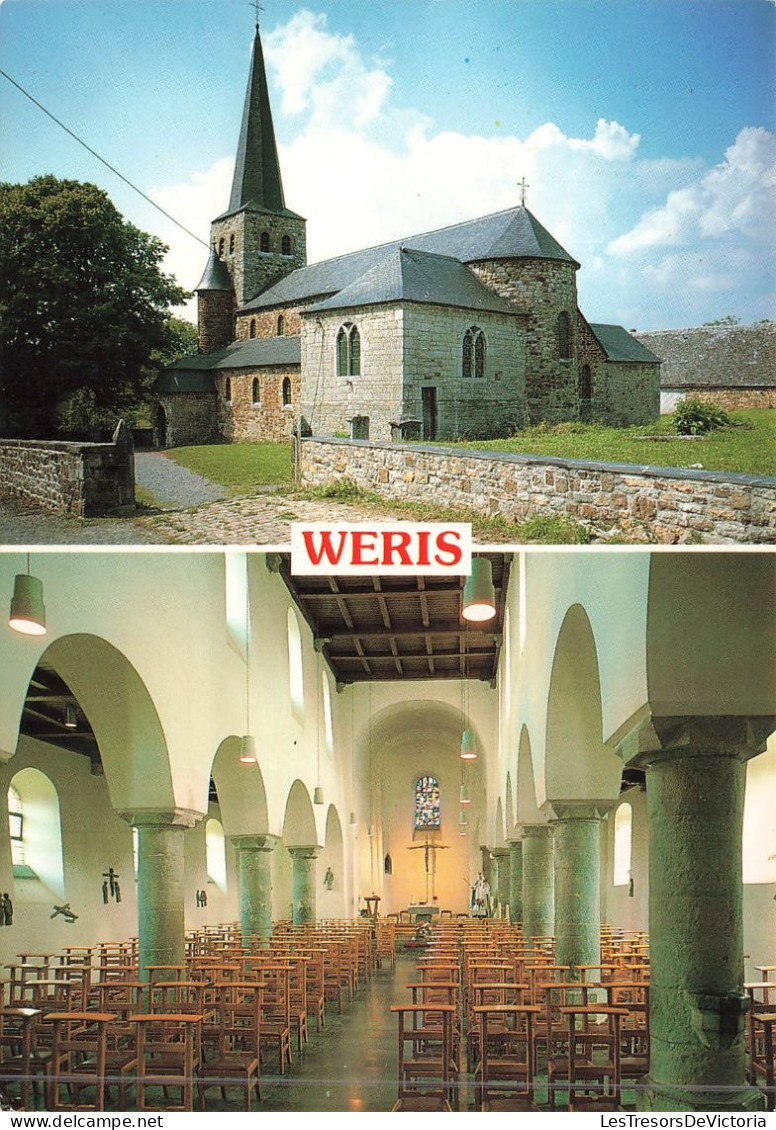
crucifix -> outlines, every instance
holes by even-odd
[[[258,0],[249,0],[249,6],[253,8],[255,12],[256,28],[257,32],[259,30],[260,18],[260,13],[263,9],[263,7]]]
[[[426,905],[435,898],[436,852],[440,850],[447,850],[447,845],[438,844],[426,837],[425,843],[413,845],[407,849],[412,851],[419,850],[424,851],[425,884],[426,882],[425,901]]]
[[[519,183],[518,181],[518,186],[521,190],[521,205],[525,207],[526,199],[526,191],[530,186],[526,181],[524,175],[522,179]]]

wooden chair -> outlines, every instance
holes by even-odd
[[[439,1026],[430,1027],[427,1007],[418,1005],[392,1005],[390,1010],[398,1015],[399,1063],[398,1097],[392,1111],[451,1111],[457,1103],[457,1081],[454,1074],[452,1052],[452,1022],[456,1009],[454,1005],[435,1004],[432,1012],[442,1020]]]
[[[255,982],[229,982],[217,986],[214,995],[214,1008],[218,1029],[218,1040],[213,1054],[203,1058],[198,1084],[200,1107],[204,1110],[204,1096],[208,1088],[220,1087],[222,1098],[226,1101],[226,1087],[239,1085],[245,1091],[245,1110],[251,1111],[251,1093],[255,1089],[257,1100],[261,1100],[260,1081],[260,1065],[262,988]]]
[[[620,1064],[620,1021],[627,1016],[627,1009],[596,1004],[567,1006],[560,1011],[567,1017],[569,1038],[568,1087],[568,1111],[590,1110],[611,1111],[620,1109],[621,1069]]]
[[[18,1082],[20,1087],[21,1110],[32,1110],[30,1089],[35,1074],[41,1075],[47,1073],[50,1054],[35,1058],[35,1031],[37,1023],[42,1015],[40,1009],[3,1007],[0,1010],[0,1083],[5,1084]]]
[[[479,1061],[475,1070],[475,1089],[477,1110],[486,1111],[535,1111],[539,1109],[534,1101],[534,1054],[533,1019],[542,1010],[536,1005],[523,1005],[490,1003],[474,1006],[474,1015],[479,1027]]]
[[[290,979],[288,963],[265,963],[254,966],[251,979],[256,981],[263,988],[261,1023],[261,1048],[274,1047],[277,1052],[278,1073],[285,1076],[286,1066],[293,1062],[291,1035]]]
[[[44,1020],[53,1027],[52,1049],[48,1081],[48,1105],[50,1110],[87,1109],[103,1111],[105,1107],[105,1087],[108,1025],[115,1018],[111,1013],[74,1012],[49,1013]],[[94,1103],[85,1105],[80,1102],[81,1090],[94,1087]],[[68,1090],[71,1100],[66,1103],[61,1100],[61,1089],[64,1084]]]
[[[750,1025],[751,1039],[749,1065],[751,1082],[765,1091],[768,1111],[776,1109],[776,1086],[774,1082],[776,1071],[776,1063],[774,1059],[776,1040],[774,1033],[776,1026],[776,1012],[756,1012],[751,1015]]]
[[[155,1013],[136,1015],[130,1019],[137,1028],[135,1081],[137,1110],[193,1111],[194,1085],[201,1064],[194,1050],[200,1045],[196,1034],[203,1017],[190,1013],[170,1014]],[[163,1088],[165,1105],[159,1108],[148,1105],[148,1088]],[[167,1093],[169,1088],[180,1089],[180,1103],[172,1106]]]

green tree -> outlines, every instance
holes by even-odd
[[[178,335],[168,307],[182,303],[188,294],[159,269],[166,248],[160,241],[126,222],[105,193],[94,185],[42,176],[24,185],[0,184],[0,395],[7,417],[6,432],[29,436],[52,436],[61,405],[88,406],[93,419],[114,418],[143,395],[154,356],[165,357],[176,347]]]

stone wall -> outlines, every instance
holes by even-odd
[[[487,438],[508,434],[524,424],[525,414],[525,320],[523,316],[422,305],[406,304],[404,312],[404,387],[402,416],[423,420],[423,389],[434,388],[437,407],[436,439]],[[466,331],[475,325],[483,331],[486,344],[484,377],[463,378],[463,341]]]
[[[660,364],[607,361],[600,364],[594,372],[594,406],[593,419],[600,419],[615,427],[649,424],[658,417],[660,409]]]
[[[306,222],[299,217],[281,216],[274,213],[244,209],[213,222],[211,226],[211,239],[226,264],[233,282],[238,307],[242,307],[268,285],[306,264]],[[283,255],[281,251],[283,235],[291,238],[291,254]],[[261,235],[268,232],[270,251],[261,252]]]
[[[300,373],[299,366],[289,365],[225,371],[214,370],[212,374],[218,389],[217,424],[219,437],[231,442],[260,441],[284,442],[289,440],[299,400]],[[291,404],[284,406],[282,399],[282,385],[287,377],[291,383]],[[227,376],[231,384],[231,401],[227,402],[224,395]],[[258,380],[258,400],[254,400],[254,380]]]
[[[135,504],[134,493],[134,455],[131,432],[123,423],[118,426],[112,443],[88,444],[54,441],[35,441],[0,439],[0,494],[40,510],[81,518],[134,511]]]
[[[526,399],[531,422],[546,420],[553,422],[579,418],[576,266],[570,262],[545,259],[491,260],[469,265],[484,284],[514,304],[516,309],[528,315],[526,334]],[[564,360],[559,359],[558,317],[562,311],[568,314],[571,329],[572,359]]]
[[[172,447],[205,444],[217,441],[218,437],[215,391],[211,393],[202,392],[159,393],[154,430],[155,444],[160,447]],[[163,420],[159,414],[163,412]]]
[[[390,440],[390,422],[399,420],[402,415],[404,312],[400,306],[360,307],[358,311],[333,311],[302,317],[301,350],[301,415],[316,432],[349,434],[348,420],[355,416],[364,416],[370,419],[370,439]],[[361,347],[360,375],[338,376],[336,362],[336,337],[341,326],[347,322],[355,324],[359,331]]]
[[[661,378],[661,411],[671,412],[681,395],[702,395],[728,408],[776,407],[776,323],[766,322],[743,326],[723,326],[635,333],[635,337],[663,359]]]
[[[198,351],[206,355],[221,349],[232,342],[234,327],[234,298],[232,292],[216,291],[200,291],[197,296],[198,320]]]
[[[395,445],[314,437],[301,440],[298,459],[298,481],[307,488],[345,478],[388,499],[464,508],[485,515],[501,515],[515,523],[541,514],[569,517],[594,530],[626,533],[633,540],[679,545],[687,542],[776,544],[776,479],[759,476],[624,465],[615,465],[404,444]]]

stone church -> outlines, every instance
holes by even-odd
[[[88,1004],[110,999],[115,1013],[133,980],[186,969],[200,985],[234,975],[235,961],[310,969],[309,1026],[280,1079],[276,1049],[265,1050],[260,1110],[389,1110],[398,1095],[397,1020],[390,1007],[404,1001],[435,953],[411,948],[419,918],[429,918],[463,988],[476,960],[501,981],[534,981],[532,999],[543,1002],[536,971],[549,961],[551,979],[585,978],[599,984],[595,1014],[615,978],[643,996],[649,981],[649,1057],[632,1055],[635,1027],[624,1033],[622,1076],[631,1110],[762,1110],[762,1076],[747,1077],[747,1006],[774,990],[776,919],[776,755],[774,555],[745,552],[489,551],[495,616],[466,628],[461,618],[461,577],[292,576],[288,555],[252,550],[33,553],[28,578],[20,552],[0,552],[0,589],[8,602],[16,574],[43,587],[46,634],[0,631],[0,887],[14,907],[0,915],[0,960],[6,971],[6,1003],[51,1012],[53,995],[81,983],[86,964]],[[476,1054],[462,1055],[477,1028],[469,988],[460,993],[462,1048],[457,1077],[473,1100]],[[471,890],[482,871],[490,884],[490,919],[473,917]],[[343,954],[349,963],[326,968],[324,1005],[313,984],[316,954]],[[544,1037],[532,1084],[537,1105],[549,1105]],[[239,1079],[230,1078],[223,1098],[216,1110],[241,1109]],[[10,1086],[6,1045],[0,1063],[0,1089]],[[214,1022],[205,1017],[201,1037],[212,1045]],[[600,1025],[596,1056],[606,1054]]]
[[[211,225],[212,250],[198,288],[199,352],[169,366],[157,381],[156,440],[162,446],[219,441],[284,440],[296,425],[303,433],[350,435],[354,438],[449,440],[506,436],[529,421],[598,420],[620,425],[647,423],[659,415],[660,359],[619,325],[589,323],[577,306],[576,273],[580,265],[553,237],[523,203],[506,211],[307,265],[305,219],[285,205],[260,36],[256,32],[229,206]]]

